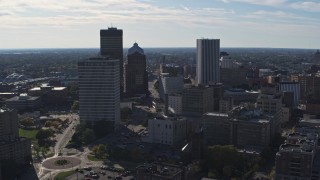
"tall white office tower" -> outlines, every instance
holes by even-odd
[[[217,83],[221,82],[220,81],[220,67],[219,63],[220,57],[220,39],[197,39],[197,68],[196,72],[197,76],[197,83],[200,84],[207,85]]]
[[[79,86],[79,109],[80,121],[90,125],[95,126],[98,124],[107,124],[106,129],[113,130],[116,128],[119,123],[120,119],[120,75],[119,60],[117,60],[101,57],[91,58],[90,59],[78,62]]]

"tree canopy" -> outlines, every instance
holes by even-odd
[[[84,144],[85,145],[93,141],[95,138],[96,137],[94,131],[86,126],[85,124],[80,124],[76,126],[76,130],[72,138],[72,142],[77,144],[80,145]]]
[[[106,159],[108,156],[108,152],[107,145],[103,144],[99,144],[99,145],[94,146],[92,150],[93,153],[96,158],[102,159]]]
[[[39,146],[43,146],[46,147],[50,145],[50,138],[54,136],[54,134],[52,130],[48,129],[40,129],[36,135],[36,138],[38,141]]]
[[[243,157],[239,154],[236,148],[232,145],[223,145],[225,146],[219,145],[215,145],[217,146],[212,146],[208,147],[208,152],[207,165],[209,169],[209,172],[214,172],[214,174],[219,174],[229,178],[233,176],[238,176],[240,171],[241,172],[242,172],[245,166],[245,161]]]

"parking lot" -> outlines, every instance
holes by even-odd
[[[101,166],[103,167],[85,167],[78,170],[77,173],[70,176],[65,179],[70,180],[88,180],[92,179],[93,180],[97,179],[102,180],[132,180],[134,179],[133,172],[122,169],[111,168],[106,166]]]

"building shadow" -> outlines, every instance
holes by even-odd
[[[30,166],[30,168],[28,168],[19,178],[18,176],[18,180],[39,180],[38,176],[37,175],[36,168],[35,170],[34,166]]]

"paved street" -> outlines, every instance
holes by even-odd
[[[153,88],[154,84],[157,80],[158,79],[155,80],[150,82],[149,80],[148,84],[148,88],[150,92],[152,97],[156,99],[157,98],[159,98],[159,95],[157,91]]]
[[[152,112],[151,103],[153,99],[159,97],[158,92],[153,87],[155,80],[149,83],[149,89],[151,93],[151,97],[146,99],[142,105],[134,106],[133,109],[133,114],[131,119],[128,124],[123,126],[116,132],[94,142],[91,146],[98,144],[107,144],[109,148],[113,148],[117,147],[129,149],[136,148],[140,149],[143,152],[149,154],[153,154],[154,157],[160,156],[162,157],[173,153],[165,146],[160,147],[148,143],[142,142],[142,138],[147,132],[145,125],[148,119],[148,114]],[[79,165],[70,165],[64,169],[48,169],[39,164],[40,172],[39,170],[38,176],[42,180],[51,179],[60,172],[77,169],[77,168],[83,170],[84,167],[90,167],[97,172],[98,177],[93,177],[96,179],[113,179],[117,177],[119,179],[130,179],[134,177],[130,176],[120,176],[122,173],[110,170],[100,169],[100,166],[105,165],[100,161],[90,161],[87,157],[91,151],[88,147],[81,149],[70,149],[64,148],[74,133],[74,128],[79,122],[79,115],[71,114],[69,115],[55,115],[52,117],[57,118],[64,119],[68,118],[72,123],[64,130],[62,134],[56,134],[57,142],[54,148],[54,156],[43,161],[46,161],[59,156],[59,153],[66,157],[73,157],[77,158],[81,161]],[[127,168],[133,171],[138,163],[120,162],[110,162],[106,165],[111,168],[118,167],[123,168]],[[85,179],[89,177],[90,172],[85,170],[83,172],[79,172],[69,177],[70,180]]]
[[[43,162],[44,162],[50,159],[57,157],[61,151],[61,150],[67,143],[71,138],[74,132],[74,128],[78,123],[79,125],[79,116],[75,114],[69,114],[67,115],[51,115],[55,118],[65,119],[67,118],[69,119],[71,123],[69,125],[64,131],[61,135],[57,135],[57,141],[54,148],[54,156],[43,160]],[[42,166],[42,163],[38,163],[40,164],[37,164],[39,171],[38,170],[38,175],[39,179],[44,179],[42,180],[49,179],[51,178],[49,177],[61,171],[59,170],[51,170],[46,168]]]

